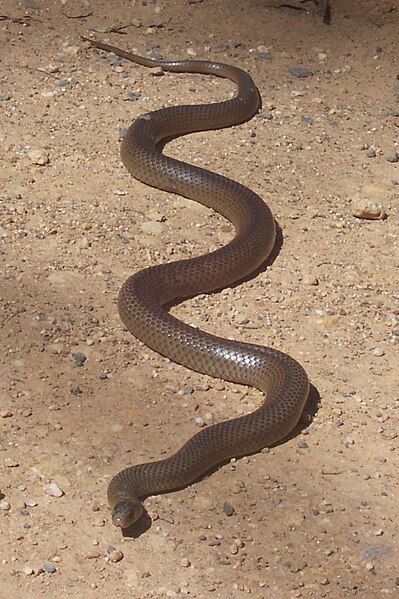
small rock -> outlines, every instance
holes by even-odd
[[[32,163],[41,166],[43,166],[49,163],[49,156],[47,152],[43,149],[33,149],[28,152],[28,156]]]
[[[373,147],[369,147],[367,151],[367,157],[372,158],[376,157],[376,152],[374,148]]]
[[[306,441],[302,440],[301,439],[298,443],[298,448],[305,449],[307,449],[309,446]]]
[[[272,60],[272,55],[268,48],[264,45],[261,45],[257,47],[257,52],[260,57],[264,59],[271,60]]]
[[[45,491],[47,495],[58,498],[63,496],[65,494],[64,493],[56,483],[50,483],[45,485]]]
[[[58,73],[59,71],[59,66],[55,64],[48,64],[47,66],[41,67],[38,68],[39,71],[50,73]]]
[[[75,366],[79,367],[83,366],[87,359],[85,355],[83,353],[79,352],[75,353],[72,354],[72,355],[75,361]]]
[[[11,508],[10,504],[6,500],[2,499],[4,500],[0,500],[0,509],[6,511],[10,510]]]
[[[31,499],[30,500],[26,500],[24,503],[26,507],[36,507],[38,505],[36,501]]]
[[[313,75],[313,72],[309,69],[308,69],[301,67],[291,67],[293,68],[289,68],[289,73],[293,76],[299,78],[306,78]]]
[[[124,556],[123,552],[119,550],[114,550],[109,556],[109,561],[113,563],[116,563],[122,560]]]
[[[354,199],[352,203],[352,215],[358,218],[372,220],[380,220],[385,219],[387,215],[382,205],[372,201],[367,198],[361,198],[357,199]]]
[[[370,571],[374,570],[374,564],[371,562],[367,562],[365,565],[367,571],[372,572]]]
[[[51,574],[56,572],[56,568],[53,565],[45,563],[42,568],[43,568],[43,572],[44,571]]]
[[[196,426],[201,427],[205,426],[205,420],[201,416],[197,416],[199,417],[196,417],[194,421],[195,421]]]
[[[34,574],[34,570],[33,568],[29,566],[26,566],[22,568],[22,573],[29,576],[30,575]]]
[[[379,357],[380,357],[384,356],[385,352],[384,351],[381,347],[375,347],[372,352],[374,356]]]
[[[126,96],[125,99],[127,101],[137,101],[140,97],[141,96],[140,92],[135,92],[129,91]]]
[[[191,564],[190,560],[187,558],[183,558],[180,563],[181,566],[185,568],[189,567]]]
[[[11,94],[5,93],[7,94],[4,94],[0,95],[0,101],[7,101],[11,99]]]
[[[226,501],[223,506],[223,510],[226,516],[230,517],[231,516],[235,513],[235,509],[234,508],[230,503]]]
[[[13,416],[13,413],[11,411],[7,410],[0,412],[0,417],[3,418],[8,418]]]
[[[163,71],[162,67],[154,67],[150,69],[149,73],[153,76],[162,76],[164,75],[164,71]]]
[[[399,154],[396,152],[392,152],[394,153],[389,154],[387,158],[388,161],[392,163],[397,163],[399,160]]]
[[[236,480],[238,481],[235,481],[233,486],[232,491],[234,494],[238,494],[244,491],[246,488],[244,481],[240,480]]]
[[[86,559],[96,559],[100,557],[102,553],[101,552],[100,550],[96,549],[92,549],[87,552],[85,556]]]

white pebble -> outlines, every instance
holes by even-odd
[[[47,495],[55,497],[61,497],[65,494],[64,493],[56,483],[50,483],[45,485],[45,491]]]
[[[205,420],[200,416],[199,416],[195,418],[195,424],[199,427],[203,427],[205,424]]]
[[[3,499],[4,500],[0,500],[0,509],[6,511],[10,510],[11,506],[10,505],[7,501]]]
[[[182,567],[186,568],[190,566],[191,564],[190,560],[187,558],[183,558],[180,563]]]
[[[384,356],[385,352],[384,351],[381,347],[375,347],[372,352],[374,356],[380,357]]]
[[[49,163],[49,156],[47,152],[43,149],[33,149],[28,152],[28,156],[32,163],[38,165],[43,166]]]
[[[376,220],[385,219],[387,215],[384,209],[380,204],[373,201],[367,198],[359,198],[353,200],[352,205],[352,215],[358,218],[372,220]]]

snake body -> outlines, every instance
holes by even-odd
[[[236,67],[214,62],[192,60],[174,61],[154,60],[131,54],[109,45],[87,40],[97,48],[114,53],[146,67],[161,67],[165,71],[211,74],[232,80],[238,87],[237,95],[227,101],[201,105],[182,105],[165,108],[140,116],[130,127],[122,143],[121,152],[122,161],[133,177],[151,186],[192,199],[219,212],[234,225],[236,235],[227,245],[200,257],[150,267],[133,275],[124,283],[119,296],[119,310],[122,321],[133,335],[155,351],[195,371],[260,389],[266,396],[264,403],[253,413],[204,428],[192,437],[172,456],[160,461],[136,465],[122,470],[111,481],[108,488],[108,500],[113,513],[113,524],[124,528],[136,521],[143,512],[141,497],[186,486],[212,467],[230,458],[255,452],[282,439],[295,427],[301,415],[309,390],[308,378],[302,366],[291,357],[272,348],[229,340],[212,335],[190,326],[173,317],[164,307],[171,301],[222,288],[242,278],[263,263],[272,250],[275,240],[275,223],[269,207],[251,190],[228,178],[166,156],[162,152],[163,145],[169,139],[186,133],[226,127],[246,121],[257,112],[260,100],[258,90],[249,74]]]

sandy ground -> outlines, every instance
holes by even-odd
[[[396,596],[399,590],[398,490],[398,265],[397,236],[399,213],[399,113],[398,49],[399,1],[334,1],[331,26],[323,25],[315,5],[296,2],[297,11],[266,0],[226,1],[54,2],[3,0],[0,13],[1,266],[0,535],[0,596],[12,598],[100,597],[137,598],[189,597],[332,598]],[[252,73],[263,98],[262,112],[250,122],[227,130],[193,135],[172,142],[167,152],[230,176],[258,192],[272,208],[283,234],[272,264],[250,281],[216,295],[195,298],[172,309],[174,314],[195,325],[223,336],[275,346],[302,362],[314,386],[301,426],[288,441],[254,456],[234,461],[185,490],[147,499],[148,518],[136,533],[126,537],[111,524],[106,499],[107,482],[121,467],[166,456],[197,431],[196,417],[210,424],[252,410],[261,400],[259,392],[198,375],[169,362],[138,343],[123,327],[115,307],[119,288],[129,274],[151,264],[204,253],[229,241],[232,226],[205,208],[134,182],[119,161],[120,132],[139,114],[170,104],[221,100],[234,90],[229,82],[192,74],[155,76],[148,70],[113,58],[80,42],[81,33],[145,54],[153,49],[169,59],[196,56],[237,64]],[[381,204],[388,218],[376,220],[357,219],[352,212],[361,201]],[[312,71],[307,78],[298,78],[288,70],[296,66]]]

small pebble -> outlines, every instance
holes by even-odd
[[[83,353],[79,352],[77,353],[72,353],[72,355],[75,361],[75,366],[80,367],[86,362],[87,358]]]
[[[98,559],[101,555],[102,554],[100,550],[96,549],[92,549],[88,551],[85,556],[86,559]]]
[[[47,495],[58,498],[63,496],[65,494],[64,493],[56,483],[50,483],[45,485],[45,491]]]
[[[109,561],[113,563],[116,563],[122,560],[124,556],[123,552],[119,550],[116,550],[112,552],[109,557]]]
[[[128,101],[135,101],[139,99],[141,95],[140,92],[131,92],[131,91],[127,93],[125,100]]]
[[[376,157],[376,152],[374,148],[373,147],[369,147],[367,151],[367,157],[372,158]]]
[[[392,152],[394,153],[389,154],[387,158],[388,161],[392,163],[397,163],[399,160],[399,154],[396,152]]]
[[[381,347],[375,347],[372,352],[374,356],[380,357],[384,356],[385,352],[384,351]]]
[[[201,427],[203,427],[205,424],[205,420],[200,416],[199,416],[195,418],[195,422],[196,426]]]
[[[257,52],[260,57],[264,59],[271,60],[272,60],[272,55],[268,48],[264,45],[261,45],[257,47]]]
[[[29,575],[27,576],[34,574],[34,570],[33,568],[29,566],[26,566],[22,568],[22,571],[25,575]]]
[[[186,558],[183,558],[180,563],[181,566],[185,568],[189,567],[191,564],[190,560]]]
[[[11,411],[7,410],[0,412],[0,417],[4,418],[8,418],[13,416],[13,413]]]
[[[35,507],[37,506],[37,502],[34,500],[28,500],[24,502],[26,507]]]
[[[4,500],[0,500],[0,509],[6,511],[10,510],[11,506],[10,505],[7,501],[3,499]]]
[[[298,443],[298,448],[305,449],[307,449],[309,446],[306,441],[302,440],[301,439]]]
[[[229,502],[225,502],[223,506],[223,510],[226,515],[230,517],[231,516],[235,513],[235,509],[234,508]]]
[[[53,565],[45,563],[43,566],[43,570],[48,573],[54,573],[56,572],[56,568]]]
[[[150,69],[150,74],[153,76],[163,76],[164,74],[164,70],[161,68],[163,67],[155,67]]]
[[[308,69],[301,67],[291,67],[293,68],[289,68],[289,73],[293,76],[299,78],[306,78],[313,75],[313,72],[309,69]]]
[[[352,203],[352,215],[358,218],[372,220],[380,220],[385,219],[387,215],[384,209],[381,205],[366,198],[355,198]]]
[[[43,149],[33,149],[28,152],[28,156],[32,163],[36,165],[43,166],[49,163],[49,156],[47,152]]]

